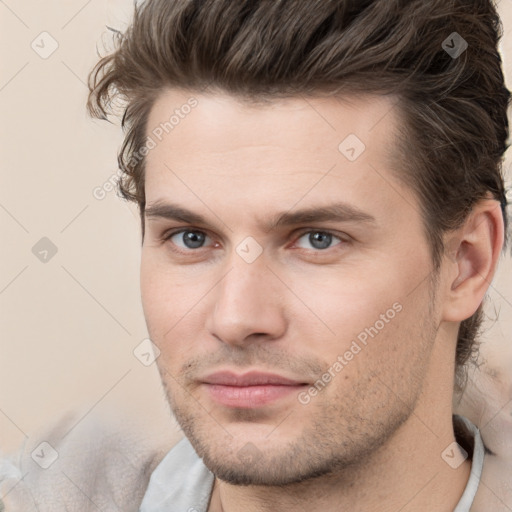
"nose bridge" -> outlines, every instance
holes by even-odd
[[[276,287],[275,276],[267,269],[265,259],[261,256],[250,264],[234,251],[229,263],[229,270],[219,284],[215,294],[215,302],[208,323],[209,331],[226,343],[241,344],[252,334],[264,334],[271,338],[281,335],[285,326],[283,310],[279,305],[278,294]]]
[[[272,286],[269,282],[272,275],[268,270],[262,258],[252,263],[248,263],[235,253],[230,262],[230,270],[219,286],[217,309],[231,310],[236,313],[239,309],[245,310],[247,305],[256,312],[264,305],[264,300],[265,294],[268,300],[272,294],[269,293]]]

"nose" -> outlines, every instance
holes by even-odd
[[[285,333],[287,325],[284,308],[283,289],[275,275],[268,269],[262,257],[255,262],[248,264],[235,253],[230,270],[216,287],[212,299],[213,305],[207,317],[206,327],[209,332],[224,343],[239,346],[243,346],[250,342],[276,339],[281,337]]]

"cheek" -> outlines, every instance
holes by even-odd
[[[155,265],[147,251],[143,251],[141,261],[140,284],[142,304],[146,320],[149,324],[153,324],[153,318],[158,316],[158,310],[165,301],[164,291],[165,287],[162,286],[162,282],[158,278],[158,272],[155,272]]]
[[[350,269],[349,271],[341,270],[332,273],[321,278],[314,276],[310,279],[298,276],[289,279],[295,283],[294,291],[299,298],[303,298],[304,303],[309,306],[311,310],[337,337],[352,337],[362,330],[372,325],[388,312],[387,317],[393,318],[400,306],[392,306],[403,301],[403,294],[397,284],[389,274],[389,282],[379,281],[373,278],[370,272],[360,269]]]
[[[421,281],[420,275],[428,274],[428,267],[417,261],[401,262],[397,259],[390,261],[381,261],[372,265],[366,265],[362,268],[339,269],[321,278],[308,279],[298,276],[294,277],[297,287],[293,289],[308,305],[322,323],[314,322],[322,328],[323,336],[322,349],[332,359],[350,349],[354,341],[363,348],[375,345],[382,355],[387,352],[392,353],[402,349],[403,341],[421,333],[421,320],[428,309],[428,279],[418,286]],[[314,319],[311,313],[297,318],[297,322],[302,325],[301,331],[308,332],[308,319]],[[311,337],[309,342],[312,350],[317,350],[317,345]]]
[[[174,268],[162,261],[161,255],[154,251],[148,250],[142,253],[140,279],[141,297],[144,314],[150,338],[159,348],[165,358],[171,352],[175,354],[184,348],[192,346],[191,339],[198,338],[198,332],[204,325],[204,321],[200,316],[203,310],[201,306],[211,285],[203,274],[202,278],[198,273],[189,275],[188,271],[178,268]]]
[[[150,249],[142,252],[140,281],[141,297],[144,314],[151,338],[157,345],[161,344],[163,338],[169,330],[176,324],[179,319],[184,300],[187,298],[183,296],[186,288],[177,285],[175,277],[167,271],[156,256]]]
[[[166,259],[162,251],[151,247],[147,247],[142,250],[140,279],[141,291],[141,296],[145,312],[151,317],[159,317],[163,315],[178,315],[180,310],[183,309],[183,303],[187,301],[187,291],[193,291],[195,284],[190,283],[186,276],[186,271],[175,266],[170,265]]]

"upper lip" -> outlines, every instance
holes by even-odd
[[[240,375],[229,371],[219,371],[211,374],[202,379],[202,383],[220,385],[244,387],[245,386],[270,385],[281,385],[294,386],[304,384],[304,382],[290,379],[276,374],[255,371],[251,371]]]

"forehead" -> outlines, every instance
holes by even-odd
[[[328,149],[339,151],[338,145],[349,135],[355,135],[366,144],[375,147],[392,142],[393,129],[398,122],[397,98],[392,96],[365,95],[361,96],[335,96],[326,98],[301,96],[274,100],[259,104],[248,103],[225,93],[207,94],[177,89],[171,89],[163,92],[158,98],[150,112],[147,125],[147,135],[159,142],[166,140],[171,145],[172,141],[179,142],[179,151],[226,152],[253,146],[279,146],[281,150],[294,149],[304,153]]]
[[[164,91],[155,103],[149,115],[146,133],[151,146],[146,158],[146,203],[150,204],[170,198],[179,198],[205,211],[205,204],[223,199],[241,205],[248,211],[259,209],[258,218],[262,210],[291,208],[300,201],[301,207],[320,202],[330,202],[341,199],[354,204],[365,203],[384,208],[394,201],[401,184],[397,182],[390,188],[385,182],[394,181],[392,163],[395,152],[394,134],[400,120],[396,107],[396,98],[380,96],[338,97],[297,97],[276,100],[266,104],[248,105],[227,94],[201,94],[193,91],[173,90]],[[400,194],[410,194],[404,189]]]

